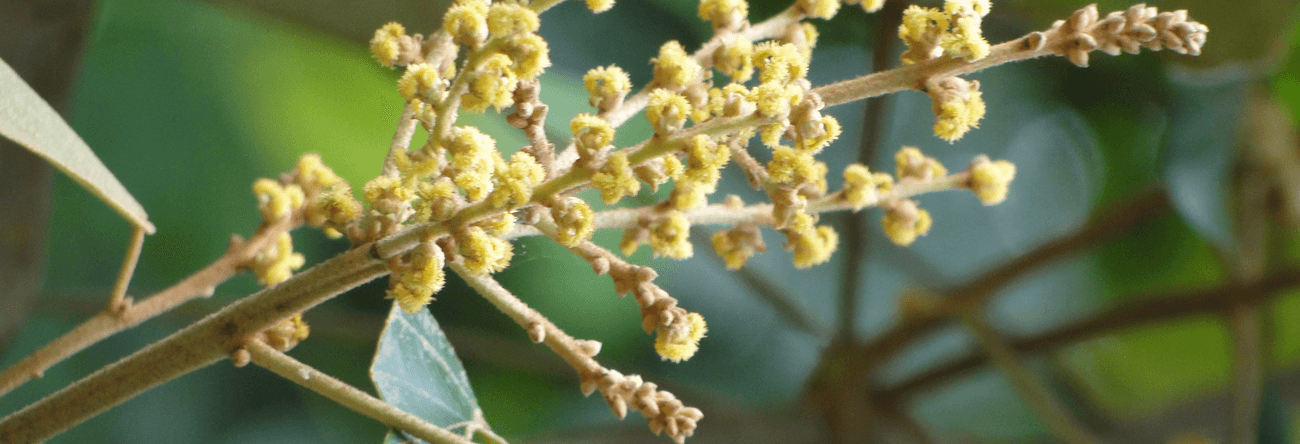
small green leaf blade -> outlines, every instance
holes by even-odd
[[[370,371],[370,376],[382,399],[390,404],[440,427],[445,427],[474,420],[479,407],[466,373],[454,350],[437,322],[426,309],[414,314],[406,314],[394,303],[387,318]],[[389,432],[384,443],[421,442],[404,434]]]
[[[77,182],[84,188],[102,200],[134,225],[151,234],[156,230],[144,209],[107,168],[87,145],[57,112],[44,100],[4,61],[0,59],[0,134],[43,158]]]

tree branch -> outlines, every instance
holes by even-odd
[[[1031,337],[1010,341],[1010,346],[1019,353],[1031,353],[1049,351],[1065,345],[1106,335],[1117,334],[1122,330],[1191,316],[1227,312],[1240,303],[1260,304],[1277,296],[1280,292],[1300,285],[1300,268],[1292,268],[1271,275],[1246,287],[1231,283],[1214,288],[1131,298],[1146,301],[1113,308],[1090,318],[1075,322]],[[897,400],[936,388],[953,379],[967,375],[987,363],[987,358],[978,354],[968,354],[949,363],[914,376],[880,392],[879,396],[889,399]]]
[[[1057,438],[1066,443],[1083,444],[1098,442],[1069,412],[1065,406],[1047,389],[1043,383],[1016,355],[1016,351],[995,331],[982,319],[978,306],[971,306],[959,310],[957,315],[972,334],[989,359],[1007,378],[1022,400],[1026,402]]]
[[[118,361],[0,420],[0,442],[36,442],[46,440],[84,421],[145,391],[185,374],[219,361],[229,355],[244,338],[352,288],[387,273],[384,263],[374,258],[369,245],[363,245],[297,274],[280,285],[268,288],[236,302],[196,323]]]
[[[938,310],[920,314],[903,322],[861,348],[861,353],[876,357],[893,356],[897,351],[939,328],[953,313],[956,308],[982,302],[1003,286],[1031,272],[1076,252],[1127,232],[1155,217],[1166,213],[1169,209],[1169,203],[1163,190],[1156,189],[1139,195],[1113,206],[1094,218],[1093,222],[1071,234],[1046,243],[987,272],[960,287],[947,291],[946,301]]]

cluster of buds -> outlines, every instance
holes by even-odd
[[[637,375],[624,375],[613,369],[604,369],[598,374],[584,374],[582,378],[581,389],[585,397],[599,390],[617,416],[621,419],[625,418],[629,408],[642,413],[648,420],[651,431],[657,435],[664,432],[677,443],[684,443],[685,439],[693,434],[698,421],[703,418],[703,413],[697,408],[684,406],[672,393],[658,389],[656,383],[645,381]]]
[[[945,55],[970,61],[982,59],[988,55],[990,46],[983,37],[981,27],[983,17],[989,14],[991,7],[991,0],[946,0],[943,9],[927,8],[914,5],[905,10],[903,19],[899,29],[899,36],[909,48],[900,57],[905,64],[912,64],[931,60]]]
[[[1055,36],[1050,38],[1043,33],[1032,33],[1025,41],[1030,50],[1039,50],[1051,40],[1050,49],[1054,54],[1068,57],[1071,62],[1081,67],[1088,66],[1089,58],[1088,53],[1094,50],[1100,50],[1110,55],[1119,55],[1121,51],[1136,55],[1143,47],[1153,51],[1168,49],[1181,54],[1199,55],[1209,28],[1198,22],[1188,20],[1185,9],[1172,12],[1158,12],[1157,8],[1141,4],[1135,5],[1124,11],[1114,11],[1101,19],[1095,4],[1076,11],[1069,19],[1056,21],[1047,33]]]

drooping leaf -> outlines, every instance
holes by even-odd
[[[479,407],[465,370],[438,323],[427,310],[414,314],[406,314],[394,303],[384,327],[369,374],[381,397],[390,404],[440,427],[474,421]],[[413,442],[410,437],[390,432],[385,439],[386,443]]]
[[[156,230],[144,209],[97,157],[91,149],[50,105],[44,100],[6,63],[0,60],[0,134],[42,157],[76,181],[85,189],[101,199],[134,225],[152,233]]]
[[[1177,86],[1171,108],[1167,137],[1162,147],[1159,161],[1162,175],[1166,182],[1174,206],[1187,223],[1204,239],[1222,251],[1230,251],[1235,248],[1230,213],[1231,168],[1235,154],[1236,128],[1247,87],[1244,82],[1232,82],[1209,86]]]

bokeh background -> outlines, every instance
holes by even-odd
[[[1294,127],[1300,112],[1300,70],[1294,1],[1151,1],[1162,9],[1186,8],[1212,30],[1201,58],[1162,53],[1115,57],[1094,53],[1092,67],[1082,70],[1059,58],[1028,61],[975,74],[990,110],[979,128],[951,146],[933,135],[929,98],[909,91],[888,100],[873,167],[891,171],[893,151],[915,145],[956,171],[980,153],[1015,161],[1019,172],[1005,204],[986,208],[966,192],[939,193],[918,199],[936,218],[931,234],[904,250],[880,236],[878,211],[865,210],[867,259],[858,270],[845,270],[843,253],[810,270],[794,270],[780,237],[766,232],[771,251],[754,259],[746,273],[726,272],[704,242],[687,262],[651,258],[645,248],[632,259],[660,270],[659,282],[685,306],[706,316],[711,331],[694,360],[676,365],[659,361],[631,300],[617,298],[608,278],[593,276],[588,265],[544,238],[518,241],[513,265],[499,276],[505,285],[574,336],[602,340],[601,363],[660,383],[707,414],[699,432],[720,441],[816,442],[827,439],[824,425],[804,400],[805,386],[830,338],[845,272],[859,275],[856,333],[865,341],[898,322],[900,294],[955,285],[1086,223],[1094,210],[1157,187],[1167,188],[1175,210],[1104,246],[1085,250],[1003,288],[990,305],[990,318],[1008,335],[1030,335],[1160,291],[1216,286],[1228,279],[1224,258],[1235,252],[1233,183],[1239,169],[1243,109],[1254,100],[1274,100],[1288,113],[1281,125]],[[378,173],[402,105],[394,84],[399,74],[370,60],[364,41],[382,23],[399,20],[412,32],[429,33],[446,5],[443,1],[309,2],[242,0],[204,2],[103,0],[93,3],[66,113],[71,124],[148,211],[159,232],[148,238],[130,292],[138,298],[167,287],[222,254],[231,234],[249,235],[260,220],[249,185],[292,168],[299,154],[315,152],[356,187]],[[1112,334],[1030,360],[1086,421],[1151,429],[1153,440],[1183,432],[1215,436],[1231,377],[1230,336],[1219,318],[1205,315]],[[67,432],[55,442],[378,443],[386,428],[262,370],[221,363],[168,383]],[[496,431],[513,441],[608,442],[649,437],[639,415],[619,423],[598,397],[582,398],[573,372],[465,286],[453,281],[431,307],[464,362],[483,410]],[[616,63],[644,86],[659,44],[673,38],[694,49],[711,34],[690,0],[624,0],[608,13],[594,16],[576,0],[544,14],[541,33],[550,44],[553,65],[543,77],[542,100],[551,106],[547,129],[564,143],[569,117],[588,110],[580,78],[588,68]],[[128,223],[61,175],[54,182],[44,285],[14,336],[0,346],[0,362],[11,364],[98,311],[107,299],[130,231]],[[908,411],[941,442],[1051,442],[1045,429],[997,371],[985,369],[914,398]],[[306,313],[314,334],[291,355],[360,388],[374,389],[366,375],[388,305],[383,278]],[[0,414],[7,414],[257,289],[251,275],[222,284],[211,299],[198,300],[80,353],[0,400]],[[1300,293],[1268,302],[1268,375],[1259,442],[1282,443],[1300,440]],[[848,6],[833,21],[817,22],[823,34],[808,77],[817,85],[870,73],[874,50],[901,51],[874,42],[879,19]],[[1078,1],[996,1],[984,31],[994,43],[1045,27],[1084,4]],[[927,339],[884,366],[881,382],[898,381],[976,347],[967,333],[954,325]],[[831,108],[847,131],[823,156],[835,172],[857,157],[864,111],[862,102]],[[294,232],[295,246],[314,264],[348,247],[310,230]],[[513,150],[525,143],[522,134],[491,113],[462,117]],[[1270,250],[1276,265],[1296,262],[1296,221],[1277,220]],[[730,167],[720,192],[761,200]],[[649,136],[649,127],[635,119],[618,132],[621,147]],[[788,4],[754,0],[751,17],[765,19]],[[614,246],[620,233],[601,232],[596,241]],[[1103,1],[1102,12],[1128,7],[1128,1]],[[794,301],[794,308],[774,309],[773,300]],[[655,202],[646,192],[632,204]],[[791,312],[809,320],[795,326]]]

